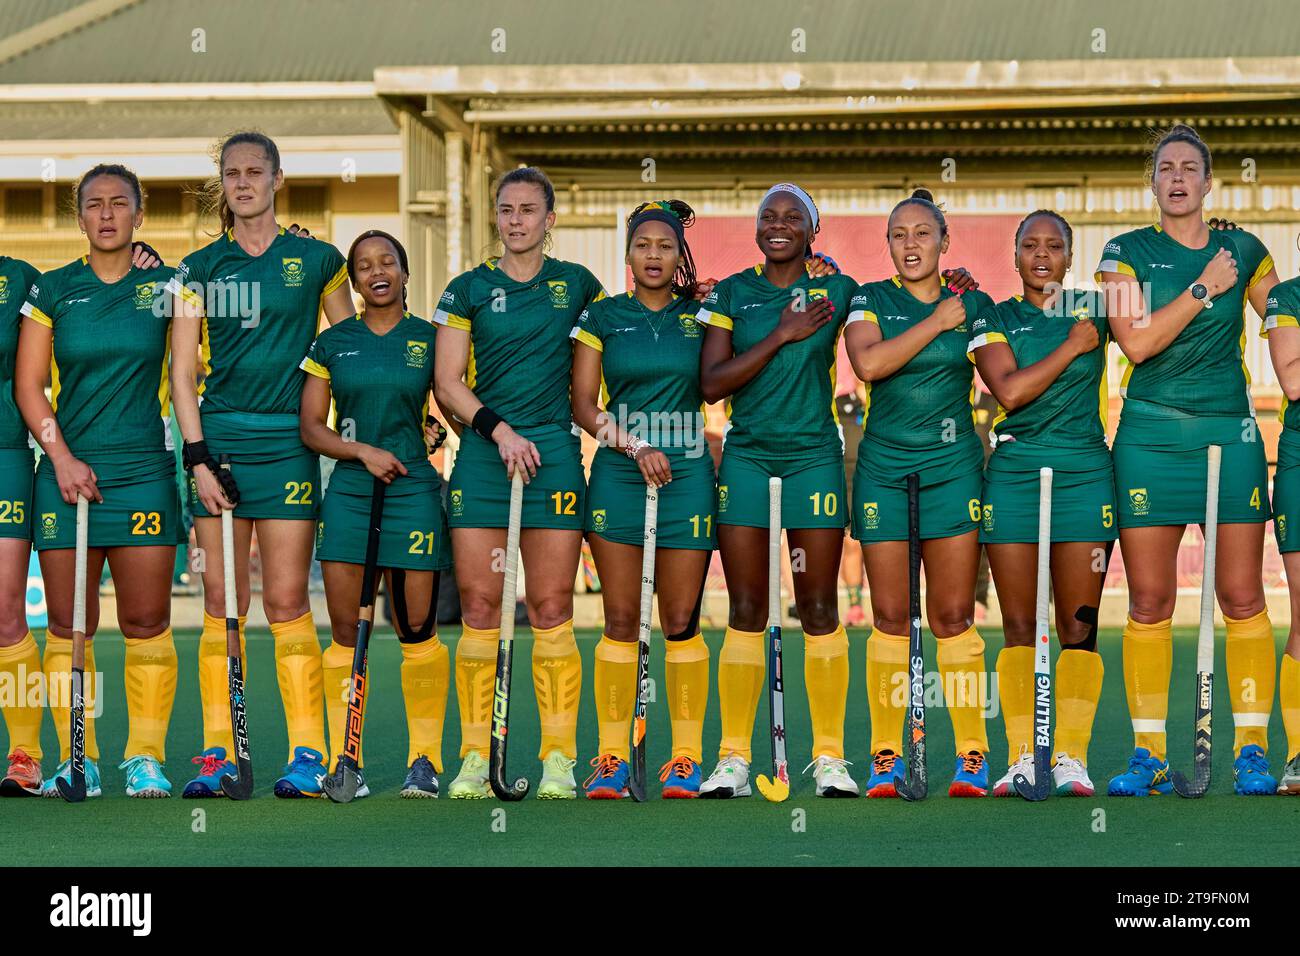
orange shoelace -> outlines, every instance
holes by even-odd
[[[8,760],[13,770],[30,771],[35,765],[34,761],[25,751],[18,749],[8,755]]]
[[[670,775],[681,779],[688,779],[694,771],[695,763],[692,758],[683,755],[675,757],[661,767],[659,778],[660,782],[666,782]]]
[[[976,751],[972,751],[961,755],[964,772],[973,774],[977,773],[982,769],[984,762],[984,758],[982,754]]]
[[[221,768],[225,761],[211,754],[205,754],[192,758],[192,763],[200,765],[200,776],[209,776],[213,775]]]
[[[882,775],[890,773],[893,769],[896,762],[899,759],[897,754],[891,752],[883,751],[873,756],[873,765],[872,769],[873,775]]]
[[[589,786],[596,778],[604,779],[611,778],[616,774],[621,759],[611,754],[603,754],[592,759],[589,764],[596,769],[584,782],[584,787]]]

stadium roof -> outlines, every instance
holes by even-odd
[[[1294,57],[1300,49],[1300,19],[1295,0],[1259,0],[1247,5],[1228,0],[1048,2],[1030,6],[1019,0],[664,0],[651,5],[583,0],[497,0],[491,3],[439,0],[101,0],[9,0],[0,16],[0,84],[185,84],[308,82],[368,82],[382,66],[550,66],[559,64],[944,63],[1206,59]],[[794,52],[794,30],[805,31],[806,50]],[[206,52],[193,52],[195,30],[201,30]],[[493,44],[496,29],[504,29],[505,50]],[[1105,30],[1105,53],[1097,53],[1098,30]]]

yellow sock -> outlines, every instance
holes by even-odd
[[[40,740],[40,733],[44,710],[44,702],[40,693],[42,666],[39,652],[35,641],[29,630],[17,644],[0,648],[0,680],[12,687],[12,695],[2,708],[9,739],[9,747],[5,754],[21,750],[39,764],[43,755]],[[7,696],[0,691],[0,701]]]
[[[999,653],[996,664],[1001,708],[1003,712],[1008,746],[1008,766],[1015,762],[1022,752],[1033,752],[1034,664],[1035,650],[1033,646],[1005,646]]]
[[[937,640],[937,660],[944,687],[945,701],[952,722],[957,753],[966,753],[970,751],[987,752],[988,747],[984,716],[984,703],[980,688],[980,677],[984,670],[984,642],[973,625],[962,634]]]
[[[557,749],[570,759],[577,758],[576,735],[582,679],[582,665],[574,634],[573,623],[572,619],[548,630],[533,628],[534,642],[532,654],[533,679],[541,727],[540,759]]]
[[[270,628],[274,639],[277,679],[284,707],[289,744],[288,761],[292,761],[293,749],[299,746],[311,748],[321,753],[327,768],[329,764],[329,752],[326,746],[323,707],[322,653],[311,611],[292,621],[271,623]]]
[[[1101,656],[1097,652],[1066,648],[1061,653],[1057,662],[1055,691],[1057,704],[1054,753],[1063,752],[1085,764],[1095,715],[1103,682],[1104,668]]]
[[[403,659],[400,671],[402,689],[408,728],[408,768],[421,754],[428,758],[438,773],[443,772],[442,743],[445,715],[450,679],[450,662],[448,649],[435,634],[419,643],[400,643]]]
[[[824,635],[805,635],[805,677],[813,734],[812,757],[827,756],[843,759],[844,754],[844,724],[849,674],[849,641],[842,625],[834,631]]]
[[[70,693],[71,639],[56,636],[47,632],[43,662],[48,699],[60,747],[60,761],[69,760],[71,755]],[[84,688],[85,700],[85,753],[87,758],[97,761],[100,757],[95,730],[96,722],[94,716],[99,691],[93,641],[88,641],[85,646]]]
[[[764,688],[766,673],[766,649],[764,645],[765,632],[743,632],[728,626],[719,658],[718,679],[722,729],[719,750],[720,759],[732,753],[738,754],[748,762],[752,760],[751,746],[757,706]]]
[[[1126,692],[1135,738],[1135,747],[1147,749],[1154,757],[1164,760],[1166,752],[1166,721],[1168,706],[1168,693],[1172,664],[1172,619],[1153,624],[1140,623],[1129,617],[1123,631],[1123,662]]]
[[[472,750],[487,758],[489,751],[490,727],[495,681],[495,666],[500,635],[498,629],[479,630],[465,625],[456,647],[455,673],[462,741],[459,755],[463,758]]]
[[[611,754],[625,760],[630,759],[629,735],[637,691],[637,662],[639,651],[638,642],[617,641],[604,634],[595,649],[593,693],[595,700],[598,723],[598,754]]]
[[[892,635],[873,627],[867,642],[867,687],[872,739],[871,750],[873,755],[886,750],[901,755],[903,727],[907,704],[907,661],[909,637]]]
[[[148,754],[164,764],[166,736],[175,697],[178,672],[178,659],[171,627],[156,636],[125,641],[124,679],[129,722],[128,738],[124,752],[125,759]]]
[[[1266,608],[1250,618],[1238,620],[1225,617],[1226,629],[1225,657],[1235,730],[1234,751],[1239,752],[1244,746],[1257,745],[1267,751],[1268,724],[1274,698],[1276,665],[1274,635]]]
[[[354,650],[332,641],[323,653],[321,659],[326,715],[330,743],[336,758],[343,753],[347,730],[347,715]],[[363,766],[361,748],[358,754],[358,766]],[[363,718],[365,705],[363,701]]]
[[[666,641],[665,662],[665,675],[669,699],[668,704],[672,727],[672,756],[687,756],[698,763],[702,761],[702,730],[708,700],[710,660],[709,651],[701,633],[688,639]]]
[[[218,747],[225,748],[227,758],[233,760],[235,755],[231,722],[228,671],[228,659],[224,619],[211,616],[205,612],[203,630],[199,640],[198,671],[203,723],[203,750]],[[246,685],[248,677],[248,663],[244,630],[245,618],[240,617],[240,643],[243,674]]]
[[[1288,654],[1283,654],[1281,664],[1279,695],[1283,720],[1288,742],[1288,761],[1300,753],[1300,661]]]

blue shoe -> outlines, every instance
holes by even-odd
[[[972,750],[967,753],[957,755],[956,760],[954,777],[948,791],[949,797],[985,797],[988,793],[989,785],[987,761],[981,752]]]
[[[283,798],[318,798],[323,796],[322,780],[326,774],[324,755],[315,749],[303,746],[294,747],[294,754],[292,762],[286,766],[283,776],[274,783],[274,795]]]
[[[152,756],[140,755],[126,760],[117,768],[125,771],[126,777],[125,793],[128,797],[149,798],[166,798],[171,796],[172,786],[163,773],[161,763]]]
[[[64,760],[59,766],[55,775],[44,780],[41,791],[41,797],[62,799],[54,779],[61,777],[70,783],[71,777],[71,760]],[[85,762],[85,772],[86,794],[87,798],[102,796],[101,778],[96,761],[86,757]]]
[[[1137,748],[1130,759],[1128,770],[1112,778],[1108,786],[1108,796],[1132,796],[1163,795],[1172,792],[1173,788],[1167,761],[1156,758],[1145,748]]]
[[[1275,795],[1278,785],[1277,780],[1269,772],[1267,759],[1262,748],[1257,745],[1248,745],[1243,748],[1234,762],[1234,787],[1236,795]]]
[[[688,756],[677,756],[663,766],[660,771],[660,780],[663,784],[661,796],[665,799],[690,798],[698,798],[702,777],[702,771],[700,765]]]
[[[184,786],[182,798],[211,798],[224,796],[221,786],[221,777],[226,776],[234,777],[236,773],[236,766],[226,758],[226,751],[224,747],[215,747],[204,750],[200,756],[192,758],[192,763],[200,765],[199,775]]]
[[[872,762],[872,772],[865,785],[865,795],[870,798],[896,798],[898,795],[895,784],[905,773],[905,760],[891,750],[883,750],[873,755]]]
[[[589,761],[595,769],[583,784],[588,799],[620,799],[629,796],[627,786],[630,775],[630,768],[628,762],[611,754],[603,754]]]

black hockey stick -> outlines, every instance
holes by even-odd
[[[926,762],[924,683],[924,658],[922,641],[920,580],[921,548],[919,525],[919,473],[907,475],[909,558],[909,708],[904,730],[904,744],[907,777],[896,779],[895,785],[897,794],[910,802],[924,799],[928,793]]]

